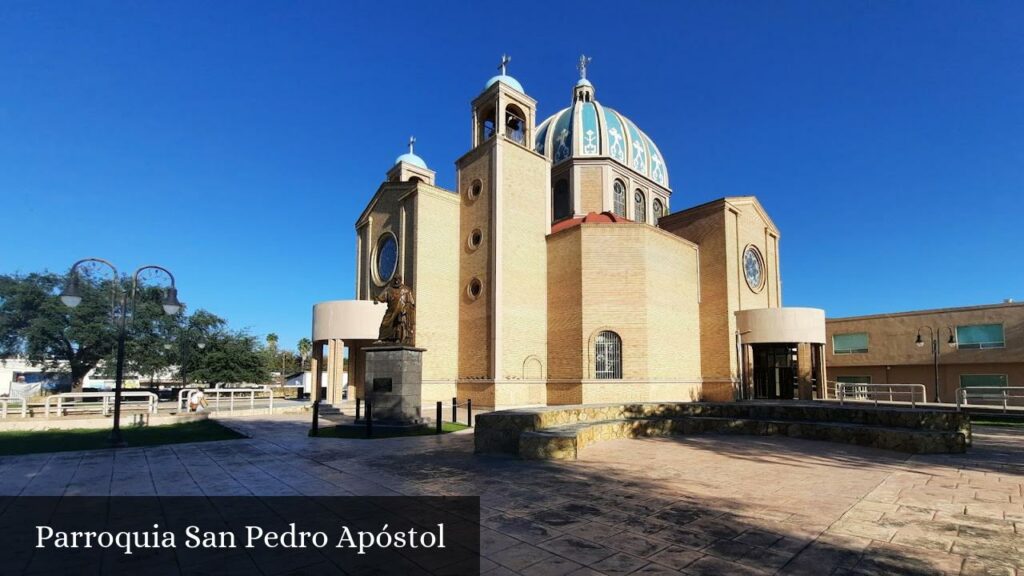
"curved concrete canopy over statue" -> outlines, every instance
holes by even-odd
[[[377,343],[393,343],[405,346],[414,346],[415,340],[415,299],[412,289],[402,282],[402,277],[396,274],[388,287],[383,290],[376,300],[388,306],[381,323]]]

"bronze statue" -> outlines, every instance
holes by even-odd
[[[387,304],[387,308],[379,330],[378,343],[396,343],[413,347],[415,339],[415,301],[412,289],[402,283],[402,277],[396,274],[388,287],[384,289],[375,301]]]

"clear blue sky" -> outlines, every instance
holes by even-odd
[[[308,333],[313,302],[354,296],[354,222],[411,133],[443,186],[454,185],[454,160],[470,146],[470,101],[494,72],[503,51],[514,57],[509,70],[539,102],[539,119],[569,104],[579,53],[594,56],[590,74],[600,101],[628,115],[658,143],[670,170],[676,210],[726,195],[757,195],[782,230],[783,303],[824,307],[831,316],[998,302],[1007,297],[1023,298],[1021,217],[1024,203],[1024,2],[538,2],[395,3],[383,2],[7,2],[0,6],[0,273],[66,269],[77,258],[96,255],[127,268],[153,262],[175,271],[183,301],[224,315],[236,327],[279,334],[288,347]]]

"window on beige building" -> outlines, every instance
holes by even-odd
[[[652,224],[657,225],[659,220],[663,215],[664,209],[663,204],[661,200],[657,198],[653,200],[652,207],[653,215],[652,220]]]
[[[1003,374],[964,374],[960,376],[960,385],[963,388],[978,387],[1006,387],[1008,383],[1007,375]]]
[[[646,222],[646,198],[642,190],[636,189],[634,197],[634,220],[641,223]]]
[[[621,339],[616,333],[609,331],[601,331],[595,339],[595,379],[622,379],[622,344]]]
[[[836,354],[868,353],[868,334],[864,332],[860,333],[856,333],[834,334],[832,338],[833,342],[833,353]]]
[[[1001,348],[1005,347],[1004,333],[1002,324],[986,324],[982,325],[973,325],[957,326],[956,330],[957,336],[957,345],[959,349],[972,349]]]
[[[849,384],[854,386],[845,386],[844,395],[849,398],[864,399],[870,399],[870,394],[867,386],[855,386],[858,384],[871,384],[871,376],[846,375],[848,376],[837,376],[836,380],[837,384]]]
[[[618,215],[625,217],[626,215],[626,186],[619,180],[615,180],[613,187],[613,212]]]

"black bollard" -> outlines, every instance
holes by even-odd
[[[371,439],[372,435],[372,404],[368,398],[365,405],[365,414],[364,414],[366,430],[366,437]]]
[[[320,401],[316,400],[313,404],[313,409],[312,424],[310,432],[310,436],[318,436],[318,425],[319,405]]]
[[[473,427],[472,404],[471,399],[467,399],[467,424],[469,427]]]
[[[437,400],[436,407],[436,433],[441,435],[442,429],[442,402]]]
[[[357,398],[354,400],[356,401],[355,406],[355,419],[357,422],[360,417],[360,409],[361,399]]]
[[[457,422],[457,398],[453,397],[452,400],[452,420],[453,422]]]

